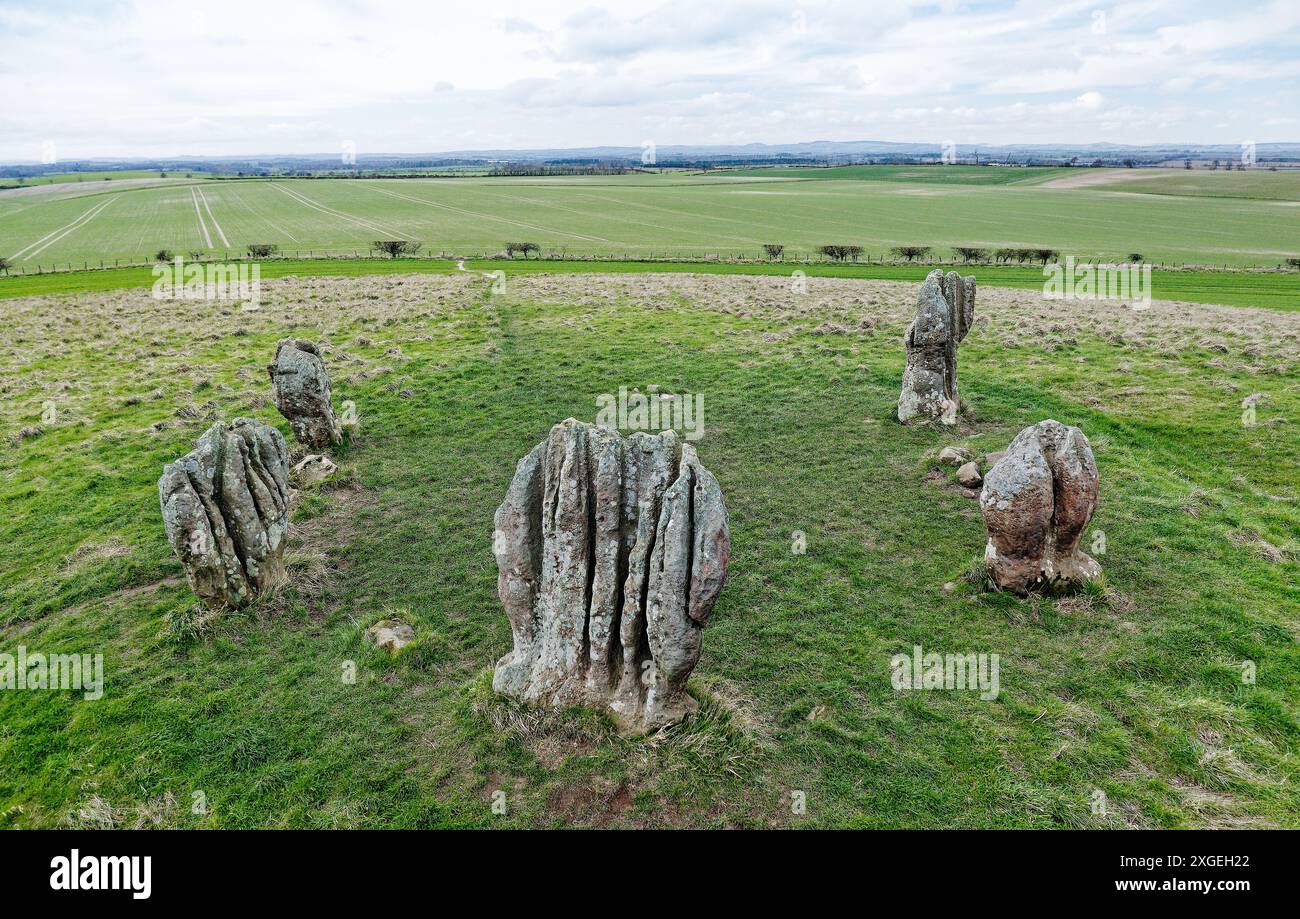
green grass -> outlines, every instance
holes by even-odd
[[[517,274],[496,297],[481,276],[304,279],[273,284],[259,313],[213,303],[159,304],[134,291],[4,301],[0,409],[0,543],[0,647],[105,653],[107,692],[95,703],[66,692],[0,692],[0,826],[570,826],[1040,827],[1298,825],[1300,583],[1295,322],[1289,313],[1191,312],[1184,316],[1035,309],[985,293],[961,355],[964,426],[952,432],[892,422],[913,289],[813,279],[806,300],[763,278]],[[510,642],[490,547],[492,517],[519,459],[560,418],[593,418],[597,394],[650,383],[706,397],[701,459],[718,477],[730,508],[733,560],[692,681],[702,714],[661,738],[621,740],[596,713],[532,713],[494,699],[486,675]],[[288,429],[267,401],[266,365],[282,335],[329,339],[335,401],[357,401],[362,435],[339,454],[344,480],[300,502],[289,552],[295,587],[272,603],[202,622],[162,533],[155,479],[214,418],[250,414]],[[932,457],[950,442],[992,451],[1044,416],[1083,426],[1098,456],[1103,500],[1085,542],[1104,531],[1107,589],[1069,600],[1016,600],[959,584],[985,541],[979,511]],[[962,692],[896,692],[889,683],[888,658],[917,644],[935,651],[999,653],[1002,693],[993,703]],[[365,646],[364,628],[394,614],[414,624],[418,642],[391,660]],[[60,421],[22,439],[48,398],[60,404]],[[1266,391],[1255,428],[1241,426],[1239,399]],[[1089,809],[1095,789],[1109,797],[1106,817]],[[807,815],[790,813],[793,790],[807,794]],[[1257,664],[1257,684],[1241,683],[1241,662]],[[793,530],[807,534],[807,554],[791,553]],[[507,814],[491,813],[495,790],[506,791]],[[345,661],[358,665],[355,685],[340,679]],[[1281,548],[1283,561],[1268,561],[1262,540]]]
[[[1074,174],[1077,170],[1052,167],[1017,167],[946,165],[922,166],[855,165],[830,167],[762,167],[728,170],[722,174],[760,178],[793,178],[815,180],[862,180],[896,182],[915,184],[993,185],[1026,184],[1049,180],[1053,178]]]
[[[1264,170],[1236,171],[1175,170],[1139,170],[1140,177],[1105,186],[1096,186],[1097,190],[1104,191],[1198,197],[1244,198],[1279,202],[1279,206],[1291,206],[1294,212],[1294,202],[1300,201],[1300,169],[1279,170],[1275,173]]]
[[[0,194],[0,254],[24,269],[143,259],[164,248],[175,252],[240,253],[248,243],[274,243],[291,256],[364,253],[377,238],[420,240],[431,251],[475,257],[500,252],[507,241],[532,241],[558,256],[649,257],[760,256],[763,243],[782,243],[791,257],[808,256],[827,243],[855,243],[877,258],[899,244],[930,245],[946,255],[951,246],[1047,247],[1080,257],[1122,260],[1135,251],[1153,263],[1272,267],[1297,254],[1295,209],[1287,205],[1290,177],[1263,172],[1257,181],[1281,182],[1274,198],[1118,194],[1093,188],[1060,188],[1039,182],[1053,174],[1014,169],[892,167],[886,173],[862,172],[863,178],[760,178],[730,174],[651,174],[508,179],[484,177],[413,179],[223,180],[116,189],[100,188],[52,197]],[[89,208],[110,201],[100,214]]]
[[[17,178],[0,177],[0,189],[15,188],[57,184],[71,184],[145,178],[176,178],[189,176],[200,177],[207,175],[200,171],[165,172],[140,170],[109,170],[63,173],[55,173],[25,177],[20,184]]]
[[[604,261],[545,260],[467,260],[469,270],[541,273],[591,273],[662,272],[780,276],[800,269],[811,277],[829,277],[921,281],[934,265],[855,264],[815,264]],[[1300,310],[1300,272],[1270,272],[1154,270],[1152,284],[1156,299],[1288,310]],[[151,287],[154,281],[153,268],[125,268],[0,277],[0,299],[55,293],[75,293]],[[308,277],[356,276],[411,273],[445,273],[456,270],[454,262],[440,259],[274,259],[259,263],[263,279],[291,276]],[[947,269],[976,275],[982,286],[1043,290],[1044,274],[1039,267],[972,265],[945,265]]]

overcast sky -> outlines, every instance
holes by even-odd
[[[1300,2],[1133,0],[1129,2],[803,2],[495,0],[477,3],[263,0],[96,2],[0,0],[0,161],[39,161],[52,148],[59,158],[338,152],[351,143],[359,154],[503,148],[869,140],[972,143],[1300,141]]]

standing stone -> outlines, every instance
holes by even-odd
[[[494,549],[499,570],[498,591],[513,630],[514,649],[497,663],[493,689],[518,700],[556,705],[591,704],[608,708],[625,732],[642,733],[679,721],[697,706],[686,692],[686,682],[700,655],[701,633],[724,583],[730,546],[726,510],[717,480],[700,464],[695,449],[669,430],[656,435],[637,432],[627,438],[607,429],[570,419],[554,426],[548,438],[519,462],[513,481],[495,519]]]
[[[1056,592],[1072,588],[1101,575],[1099,563],[1078,548],[1079,539],[1097,506],[1099,489],[1097,468],[1087,437],[1078,429],[1048,419],[1023,430],[1012,442],[1005,455],[985,476],[980,501],[989,536],[984,558],[991,578],[998,587],[1023,595],[1031,591]]]
[[[288,449],[283,435],[276,429],[252,419],[237,418],[229,425],[216,423],[200,438],[194,450],[176,462],[167,464],[159,481],[160,502],[168,541],[183,565],[192,588],[209,608],[239,607],[283,584],[288,579],[282,555],[288,522]]]
[[[906,422],[917,416],[940,419],[943,424],[955,424],[958,402],[957,377],[957,349],[973,322],[976,285],[975,277],[962,277],[956,272],[944,273],[937,268],[928,275],[919,292],[916,316],[905,336],[906,364],[897,411],[898,420]]]
[[[278,409],[289,422],[297,440],[309,447],[319,449],[340,443],[342,439],[341,430],[333,412],[331,401],[331,383],[318,349],[314,343],[301,339],[286,338],[279,341],[274,362],[267,369],[273,383],[274,399]]]

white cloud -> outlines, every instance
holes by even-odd
[[[508,0],[456,8],[359,0],[265,2],[198,0],[181,8],[163,0],[126,0],[92,7],[67,0],[4,0],[0,22],[0,160],[38,159],[42,142],[54,139],[63,157],[334,151],[345,138],[364,152],[428,152],[467,147],[637,146],[648,135],[660,144],[782,142],[822,139],[1123,142],[1185,141],[1224,142],[1223,133],[1278,140],[1295,123],[1278,115],[1298,108],[1300,5],[1287,0],[1237,10],[1215,3],[1143,0],[1107,7],[1096,0],[985,2],[722,0],[550,0],[545,5]]]

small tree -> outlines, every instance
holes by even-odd
[[[516,254],[520,254],[527,258],[530,252],[540,253],[540,248],[537,244],[529,242],[509,242],[505,244],[505,251],[508,257],[513,258]]]
[[[988,256],[988,250],[984,248],[972,247],[954,247],[953,252],[965,262],[978,261],[986,260]]]
[[[0,273],[7,274],[9,273],[10,266],[10,262],[6,258],[0,257]]]
[[[278,253],[279,249],[278,245],[274,244],[251,244],[247,246],[247,253],[250,258],[258,259],[269,258]]]
[[[162,249],[155,254],[155,261],[160,262],[166,262],[174,260],[174,255],[170,250]]]
[[[1143,255],[1140,253],[1130,253],[1128,256],[1128,260],[1133,263],[1139,263],[1143,261]]]
[[[1039,248],[1041,249],[1031,250],[1033,256],[1039,260],[1044,267],[1050,261],[1054,261],[1059,260],[1060,254],[1058,250],[1046,248]]]
[[[863,250],[861,246],[843,244],[821,245],[817,251],[821,254],[835,261],[843,261],[851,259],[856,262],[862,254]]]
[[[763,249],[768,259],[772,261],[779,260],[783,257],[784,246],[781,244],[764,244]]]
[[[373,248],[387,254],[392,258],[404,255],[413,255],[419,251],[421,244],[405,240],[380,240],[373,243]]]
[[[1290,267],[1300,269],[1300,257],[1291,257],[1286,259],[1286,264]]]
[[[890,251],[897,257],[905,259],[910,262],[916,259],[925,257],[930,251],[932,247],[924,246],[901,246],[895,247]]]

